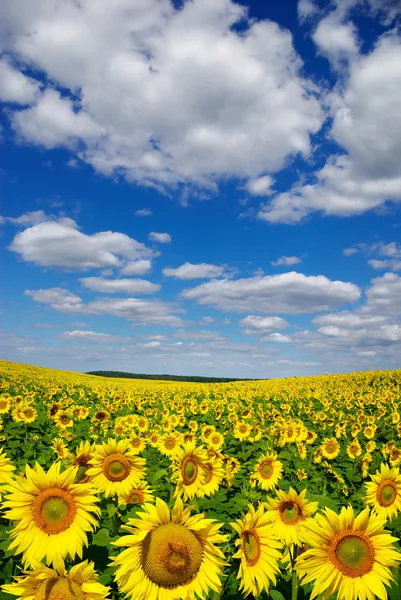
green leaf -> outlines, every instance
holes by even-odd
[[[270,598],[272,598],[274,600],[285,600],[284,596],[278,591],[276,590],[270,590]]]
[[[98,531],[98,532],[94,534],[92,539],[93,543],[94,544],[100,546],[108,546],[110,542],[110,535],[108,530],[104,528],[103,528]]]

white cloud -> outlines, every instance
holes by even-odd
[[[73,340],[77,341],[96,342],[103,342],[122,341],[122,339],[117,336],[113,336],[109,334],[104,333],[100,333],[92,331],[72,330],[74,331],[67,331],[60,335],[61,338]]]
[[[296,256],[282,256],[275,261],[271,261],[272,266],[292,266],[296,264],[302,263],[302,259]]]
[[[356,30],[351,22],[345,23],[340,22],[335,16],[329,15],[320,21],[312,37],[320,52],[328,58],[334,65],[338,67],[341,60],[348,59],[358,53],[358,47]]]
[[[151,269],[152,264],[151,261],[146,259],[147,260],[139,260],[127,263],[120,271],[120,275],[135,275],[133,276],[142,275],[148,273]]]
[[[8,249],[19,254],[25,261],[34,263],[40,266],[51,267],[56,267],[68,270],[86,270],[94,268],[115,267],[122,265],[124,259],[134,259],[152,256],[154,253],[144,245],[124,234],[110,231],[87,235],[79,231],[74,221],[68,219],[68,222],[42,222],[17,234]]]
[[[346,256],[350,256],[357,253],[364,253],[369,255],[373,255],[375,254],[381,257],[383,256],[387,259],[377,258],[368,259],[368,263],[372,268],[377,270],[384,269],[395,271],[401,270],[401,245],[396,242],[391,242],[387,243],[381,242],[377,242],[372,244],[362,243],[357,244],[353,247],[344,249],[342,253]]]
[[[274,179],[270,176],[262,176],[255,179],[249,180],[245,186],[245,188],[251,195],[256,196],[267,196],[273,194],[271,188],[274,183]]]
[[[104,293],[141,294],[150,294],[160,290],[160,285],[152,283],[152,282],[140,279],[106,279],[102,277],[87,277],[79,280],[84,287],[90,290]]]
[[[375,313],[400,315],[401,277],[394,273],[386,273],[381,277],[379,277],[372,280],[371,285],[366,292],[367,300],[366,304],[363,308],[364,312]]]
[[[261,339],[262,342],[285,343],[292,343],[292,340],[290,336],[281,334],[282,333],[274,332],[262,338]]]
[[[140,209],[135,211],[135,216],[150,216],[152,215],[152,211],[149,209],[143,208],[145,209]]]
[[[26,290],[25,294],[31,296],[36,302],[48,305],[56,311],[70,313],[77,313],[97,315],[106,314],[127,319],[134,322],[137,325],[165,325],[175,327],[182,326],[182,320],[178,317],[169,313],[178,311],[175,307],[165,302],[158,300],[146,300],[134,298],[102,298],[91,301],[85,304],[81,298],[65,289],[61,288],[52,288],[48,289]]]
[[[29,104],[34,102],[36,96],[39,92],[39,86],[38,82],[26,76],[18,70],[14,69],[8,60],[4,56],[0,61],[0,100],[4,102],[9,102],[21,104]]]
[[[209,324],[213,323],[215,320],[215,319],[209,316],[203,316],[202,318],[202,322]]]
[[[243,319],[239,322],[241,327],[245,328],[244,333],[251,335],[253,335],[276,329],[285,329],[289,325],[287,321],[280,317],[275,316],[271,317],[265,317],[250,315]]]
[[[222,276],[224,273],[224,268],[211,264],[204,263],[194,264],[187,262],[176,268],[163,268],[162,271],[164,276],[169,277],[173,277],[177,279],[186,280],[206,278],[214,278]]]
[[[349,333],[348,331],[335,326],[330,325],[328,326],[319,327],[318,332],[324,335],[331,337],[348,337]]]
[[[205,283],[193,288],[188,288],[181,293],[183,297],[194,300],[200,304],[212,306],[220,310],[231,312],[252,312],[288,314],[305,314],[325,310],[329,307],[357,301],[360,296],[360,290],[355,284],[338,281],[332,281],[324,276],[308,276],[295,272],[290,272],[279,275],[249,278],[234,280],[217,280]]]
[[[140,346],[144,348],[156,348],[161,346],[161,342],[157,341],[153,341],[146,343],[138,344],[138,346]]]
[[[376,208],[390,201],[397,202],[401,201],[401,164],[398,158],[401,153],[401,113],[399,109],[399,98],[401,94],[401,48],[400,39],[395,33],[384,35],[370,54],[356,57],[350,61],[349,73],[344,82],[330,98],[333,123],[330,135],[348,153],[329,157],[324,167],[314,174],[315,179],[308,183],[295,185],[291,190],[279,194],[261,207],[257,217],[270,222],[297,223],[313,212],[320,211],[325,214],[346,216],[357,215]]]
[[[171,243],[172,239],[169,233],[163,233],[151,232],[148,237],[152,241],[154,241],[160,243]]]
[[[8,33],[4,40],[6,50],[45,74],[46,89],[31,108],[13,113],[12,126],[28,141],[41,144],[48,148],[63,145],[76,150],[77,156],[107,176],[116,172],[144,184],[166,185],[190,182],[211,187],[219,177],[256,178],[264,173],[279,170],[288,156],[310,153],[310,134],[319,130],[322,120],[322,112],[318,102],[310,91],[313,86],[301,77],[302,62],[293,49],[291,33],[270,20],[247,20],[247,8],[228,0],[194,0],[175,10],[170,0],[122,0],[108,4],[107,11],[101,2],[90,2],[30,0],[28,9],[25,0],[3,0],[0,16]],[[78,103],[52,88],[57,84],[81,97]],[[240,21],[244,27],[239,34],[233,26]]]
[[[75,222],[71,219],[47,214],[42,210],[38,210],[22,214],[18,217],[5,217],[5,221],[6,221],[19,226],[26,227],[39,224],[43,222],[50,221],[56,221],[67,226],[76,226]]]

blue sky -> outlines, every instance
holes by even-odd
[[[247,377],[274,377],[400,367],[401,229],[401,111],[401,58],[400,13],[395,2],[374,0],[251,2],[234,3],[230,0],[197,0],[173,3],[168,0],[34,1],[4,0],[0,9],[0,85],[2,141],[2,195],[0,225],[3,278],[1,352],[2,359],[78,371],[109,369],[138,372]]]

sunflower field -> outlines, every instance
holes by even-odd
[[[270,598],[274,600],[367,600],[401,599],[401,474],[401,371],[381,371],[326,376],[212,384],[103,378],[0,361],[0,600],[101,600],[105,598],[144,600]]]

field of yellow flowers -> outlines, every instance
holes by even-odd
[[[0,361],[0,599],[5,600],[101,600],[105,598],[152,600],[239,598],[371,600],[401,599],[401,543],[401,476],[398,469],[401,461],[401,371],[381,371],[328,376],[212,384],[109,379]]]

